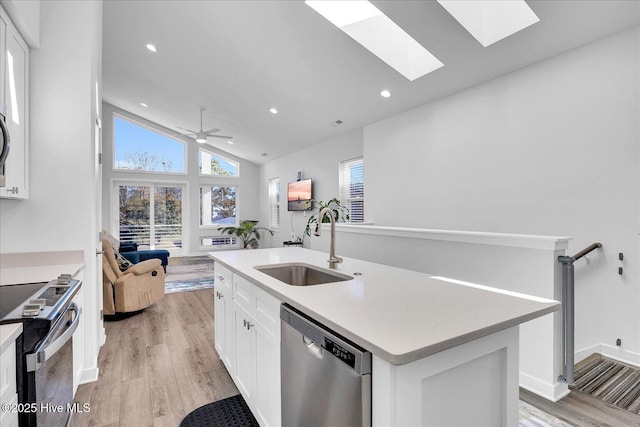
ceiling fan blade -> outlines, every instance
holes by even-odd
[[[231,139],[234,137],[228,136],[217,135],[213,134],[215,135],[209,135],[207,136],[211,137],[226,139]]]
[[[213,128],[211,129],[204,132],[204,133],[208,134],[218,132],[221,130],[218,128]]]
[[[197,134],[197,132],[189,129],[178,126],[176,127],[179,129],[185,130],[194,134]]]

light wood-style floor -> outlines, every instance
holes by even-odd
[[[107,339],[99,354],[99,378],[97,382],[81,385],[76,393],[75,402],[91,404],[91,412],[74,414],[73,426],[107,426],[111,427],[178,426],[183,417],[194,409],[207,403],[238,394],[237,390],[214,349],[213,289],[168,294],[160,301],[137,314],[117,321],[105,321]]]
[[[74,401],[91,404],[91,412],[74,414],[74,426],[91,426],[128,427],[132,426],[177,427],[184,416],[199,406],[237,394],[237,390],[214,349],[213,289],[168,294],[159,302],[139,313],[121,320],[105,322],[107,339],[99,354],[99,378],[97,382],[80,385]],[[574,391],[560,402],[552,403],[521,388],[520,399],[577,427],[605,427],[640,426],[640,416],[618,408],[587,395]]]

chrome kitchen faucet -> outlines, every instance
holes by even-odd
[[[330,269],[336,269],[336,265],[343,262],[343,259],[335,255],[335,222],[334,211],[329,208],[323,208],[318,214],[316,228],[314,233],[317,237],[321,235],[321,230],[320,226],[325,215],[329,212],[329,217],[331,225],[330,256],[329,261],[328,259]]]

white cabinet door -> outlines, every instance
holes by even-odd
[[[236,356],[235,371],[235,382],[248,405],[253,409],[255,400],[254,398],[256,379],[256,336],[255,321],[238,305],[234,303],[235,322]]]
[[[0,113],[6,116],[6,103],[5,94],[4,89],[5,91],[6,55],[0,53]],[[7,23],[9,19],[7,15],[4,10],[0,6],[0,52],[2,53],[6,52]]]
[[[257,416],[258,420],[262,426],[280,426],[281,422],[280,353],[280,341],[261,325],[257,323],[256,332],[256,386]]]
[[[5,44],[3,52],[4,59],[3,94],[3,104],[6,115],[6,122],[11,138],[11,146],[8,159],[5,164],[5,175],[6,179],[5,186],[0,188],[0,197],[22,199],[28,198],[28,151],[28,137],[29,63],[29,48],[8,18],[2,10],[2,19],[6,25]]]

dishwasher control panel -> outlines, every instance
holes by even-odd
[[[355,354],[351,352],[337,343],[326,337],[324,338],[325,342],[324,345],[325,349],[341,360],[352,368],[356,367],[355,366]]]

